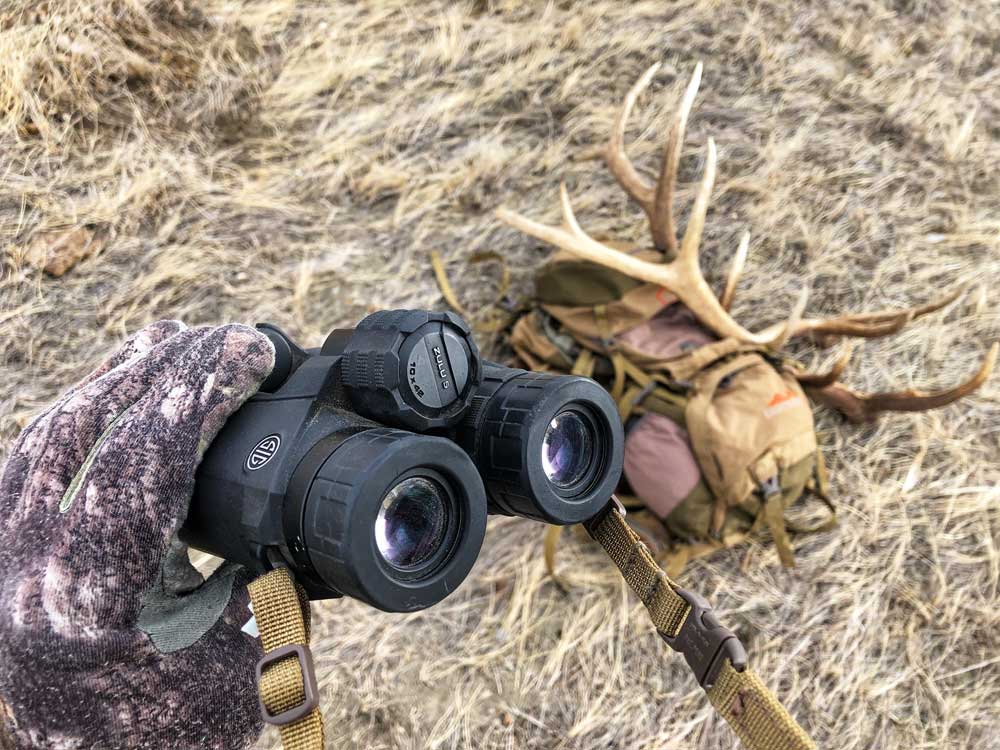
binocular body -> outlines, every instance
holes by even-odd
[[[179,536],[188,544],[261,572],[287,565],[312,599],[349,595],[386,611],[413,611],[433,605],[455,590],[471,570],[484,540],[487,513],[522,516],[554,524],[578,523],[595,515],[605,506],[621,475],[624,440],[615,404],[604,390],[588,378],[528,372],[483,361],[464,321],[450,313],[398,310],[373,313],[351,330],[333,331],[321,348],[305,351],[272,325],[257,326],[276,346],[275,368],[262,386],[227,422],[206,453],[198,471],[191,509]]]

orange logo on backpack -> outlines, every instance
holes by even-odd
[[[794,391],[787,388],[784,392],[775,394],[772,398],[763,412],[764,416],[770,418],[790,408],[792,408],[798,403],[802,402],[802,398]]]

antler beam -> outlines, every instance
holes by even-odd
[[[884,411],[922,411],[948,405],[972,393],[984,383],[994,369],[1000,344],[994,342],[976,373],[962,384],[946,390],[929,392],[912,389],[903,391],[866,394],[858,392],[838,382],[834,382],[819,388],[811,387],[805,382],[807,393],[817,401],[844,414],[847,419],[853,423],[873,422]]]
[[[831,338],[843,336],[862,338],[878,338],[896,333],[913,320],[929,313],[939,310],[957,299],[965,290],[965,286],[961,286],[951,292],[926,304],[898,310],[885,310],[865,313],[851,314],[834,318],[803,318],[790,333],[790,338],[808,335],[820,341]],[[778,324],[763,331],[765,335],[776,333],[783,324]]]

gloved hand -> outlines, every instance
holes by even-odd
[[[187,513],[198,461],[227,418],[255,391],[273,366],[274,351],[266,337],[242,325],[189,329],[177,322],[160,322],[141,330],[101,367],[28,425],[14,444],[0,478],[0,738],[5,724],[16,748],[237,748],[250,746],[261,733],[253,669],[262,652],[258,640],[240,631],[249,618],[246,571],[225,564],[204,583],[174,536]]]

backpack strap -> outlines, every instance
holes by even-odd
[[[678,359],[665,362],[664,367],[677,382],[690,382],[694,376],[716,361],[731,355],[752,352],[760,353],[766,351],[764,347],[742,343],[735,339],[730,338],[707,344]]]
[[[613,369],[613,380],[609,393],[616,402],[620,400],[624,392],[626,375],[625,364],[625,358],[615,345],[612,330],[608,318],[607,307],[604,303],[593,307],[595,320],[602,344],[611,362]]]
[[[580,352],[569,374],[587,377],[591,377],[595,366],[595,355],[591,350],[584,348]]]
[[[585,525],[590,535],[600,543],[646,608],[658,633],[671,648],[682,653],[716,711],[726,720],[748,750],[815,750],[816,745],[748,666],[745,649],[736,636],[716,619],[708,602],[698,595],[679,587],[657,564],[644,544],[626,522],[624,509],[614,497],[604,511]]]
[[[510,271],[505,257],[494,251],[481,251],[472,253],[468,260],[471,265],[487,262],[497,262],[500,267],[500,277],[495,299],[492,305],[485,306],[487,314],[485,319],[473,324],[475,330],[482,333],[495,333],[508,327],[516,317],[516,312],[520,312],[525,306],[521,303],[510,305],[513,309],[505,310],[503,304],[506,300],[510,286]],[[442,296],[452,309],[468,321],[475,320],[459,301],[450,282],[443,258],[435,249],[430,254],[431,264]]]
[[[787,568],[795,567],[794,555],[784,516],[785,507],[781,484],[780,469],[774,455],[769,451],[759,458],[750,468],[751,473],[759,488],[761,496],[761,506],[760,515],[770,531],[782,565]]]
[[[790,521],[785,522],[787,529],[794,533],[816,533],[830,530],[837,526],[838,522],[836,508],[828,492],[828,476],[822,451],[817,447],[814,465],[814,474],[811,481],[807,483],[805,489],[823,502],[829,511],[829,516],[824,520],[812,525],[804,525]]]

